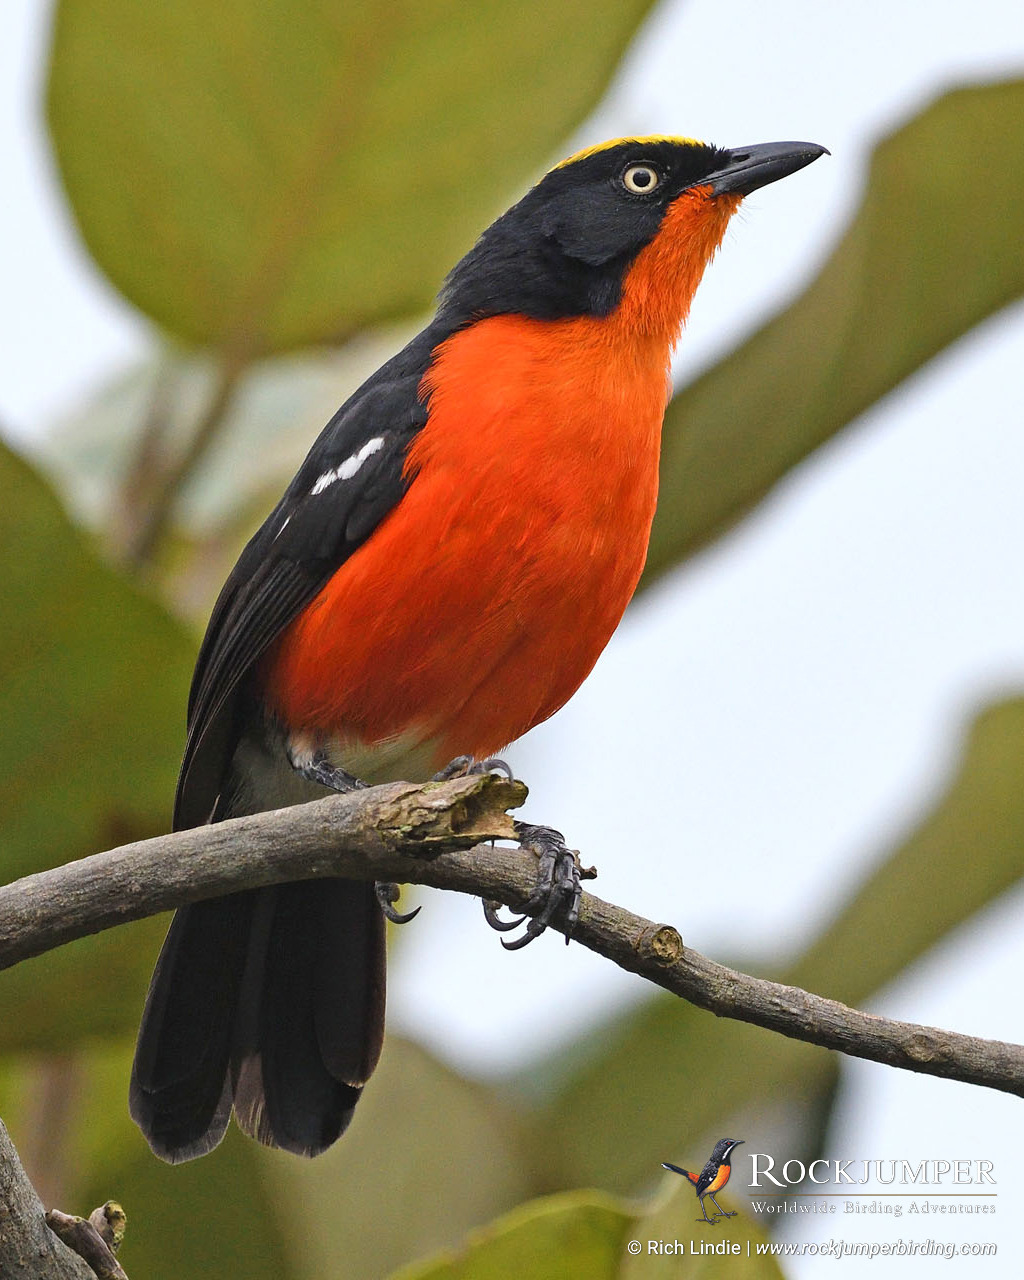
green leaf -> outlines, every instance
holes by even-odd
[[[969,729],[962,759],[941,801],[893,852],[884,859],[783,979],[852,1004],[862,1003],[936,943],[1024,877],[1024,700],[1023,696],[992,705],[979,714]]]
[[[8,879],[58,864],[122,841],[166,829],[183,738],[183,715],[195,645],[159,604],[98,558],[30,467],[0,445],[0,541],[6,552],[0,571],[0,685],[5,713],[0,732],[0,870]]]
[[[950,92],[883,142],[874,153],[863,203],[835,252],[805,294],[734,352],[674,398],[666,415],[660,498],[644,580],[647,584],[724,531],[759,502],[788,471],[949,344],[1024,292],[1024,253],[1010,228],[1018,226],[1024,201],[1024,167],[1009,160],[1024,151],[1024,80]]]
[[[418,3],[323,4],[312,0],[177,0],[172,4],[140,4],[133,0],[62,0],[56,11],[48,115],[60,167],[85,242],[118,289],[166,329],[190,341],[227,347],[238,358],[330,340],[383,319],[417,312],[430,302],[446,269],[595,103],[651,0],[494,0],[472,5],[446,0]]]
[[[579,1191],[528,1202],[486,1228],[472,1234],[463,1249],[426,1264],[406,1268],[397,1273],[393,1280],[504,1280],[511,1276],[528,1276],[532,1280],[563,1280],[567,1277],[585,1277],[589,1280],[615,1280],[627,1233],[632,1225],[632,1217],[621,1205],[599,1192]]]
[[[598,1280],[713,1280],[748,1276],[753,1280],[780,1280],[782,1273],[772,1257],[757,1255],[756,1246],[767,1242],[758,1225],[743,1216],[730,1220],[724,1234],[693,1223],[695,1199],[691,1188],[674,1177],[649,1211],[592,1190],[566,1192],[528,1202],[484,1229],[472,1233],[462,1248],[425,1263],[403,1268],[391,1280],[503,1280],[510,1276],[528,1276],[532,1280],[564,1280],[565,1276]],[[653,1252],[650,1243],[669,1246],[670,1252]],[[716,1247],[724,1252],[702,1252]]]
[[[0,445],[0,542],[6,552],[0,571],[0,701],[5,709],[0,729],[0,877],[9,880],[167,829],[183,733],[183,717],[194,644],[161,606],[100,560],[29,466]],[[135,1021],[162,922],[152,921],[74,944],[0,975],[0,1048],[62,1046],[74,1035],[124,1029]]]
[[[59,1052],[90,1039],[126,1035],[138,1027],[151,973],[169,920],[163,916],[114,929],[80,940],[0,972],[0,1054],[33,1050]]]

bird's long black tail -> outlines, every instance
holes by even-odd
[[[320,1153],[345,1130],[364,1084],[376,1064],[382,1043],[385,995],[385,924],[371,884],[335,879],[289,884],[196,903],[176,912],[154,972],[140,1030],[130,1086],[130,1110],[156,1154],[175,1163],[205,1154],[222,1139],[233,1106],[240,1127],[264,1143],[308,1156]]]

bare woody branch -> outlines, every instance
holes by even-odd
[[[97,1280],[129,1280],[113,1252],[123,1234],[124,1212],[114,1201],[107,1204],[96,1209],[87,1219],[54,1210],[47,1211],[45,1221],[50,1230],[70,1249],[85,1261]]]
[[[91,933],[207,897],[292,880],[332,876],[423,884],[496,900],[522,911],[533,887],[536,861],[520,850],[480,843],[514,835],[508,810],[521,804],[527,792],[522,784],[489,775],[423,785],[396,783],[132,844],[18,881],[0,889],[0,969]],[[875,1016],[790,986],[752,977],[718,964],[684,945],[677,931],[585,893],[573,939],[625,968],[717,1015],[746,1021],[826,1048],[900,1068],[972,1083],[1024,1096],[1024,1047]]]
[[[0,1121],[0,1280],[96,1280],[97,1272],[58,1238],[51,1230],[38,1197],[26,1175],[4,1125]]]

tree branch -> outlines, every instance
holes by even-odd
[[[114,1253],[124,1233],[124,1212],[116,1202],[109,1202],[96,1209],[87,1219],[53,1210],[47,1211],[45,1218],[47,1226],[70,1249],[80,1256],[88,1265],[97,1280],[129,1280]]]
[[[96,1280],[96,1272],[61,1242],[48,1226],[40,1200],[24,1171],[5,1127],[0,1120],[0,1280]]]
[[[513,824],[506,811],[523,803],[527,791],[522,784],[489,775],[421,785],[396,783],[131,844],[21,880],[0,889],[0,969],[85,935],[200,899],[281,882],[330,876],[423,884],[483,897],[523,911],[534,883],[536,862],[527,852],[479,843],[494,838],[513,838]],[[574,940],[714,1014],[746,1021],[813,1044],[904,1069],[960,1080],[1024,1096],[1024,1047],[870,1015],[802,990],[729,969],[684,946],[678,932],[584,893]]]

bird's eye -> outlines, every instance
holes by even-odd
[[[633,164],[626,168],[622,176],[622,183],[626,190],[633,194],[650,194],[660,183],[660,174],[654,167],[648,164]]]

